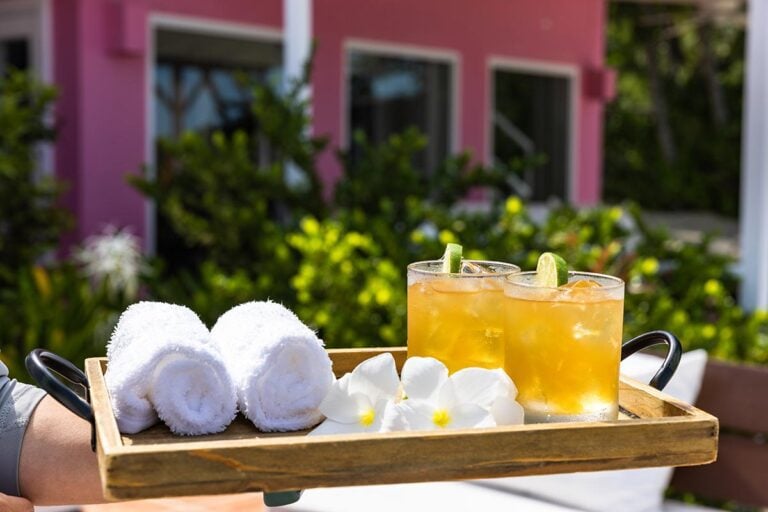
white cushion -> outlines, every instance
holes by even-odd
[[[669,483],[673,467],[626,470],[511,478],[488,480],[489,484],[497,488],[549,500],[591,512],[647,512],[663,510],[663,494]],[[696,350],[683,355],[680,365],[664,392],[688,403],[693,403],[698,395],[707,359],[705,350]],[[643,354],[635,354],[622,363],[622,373],[643,382],[648,382],[658,369],[661,360],[657,357]]]

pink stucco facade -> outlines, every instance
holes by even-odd
[[[569,69],[576,85],[571,199],[585,205],[599,201],[601,186],[603,104],[611,89],[610,74],[604,71],[605,4],[603,0],[404,0],[313,0],[312,32],[318,43],[313,80],[313,132],[330,135],[333,147],[345,144],[345,54],[350,44],[367,44],[449,54],[456,64],[456,149],[471,149],[478,159],[485,160],[489,154],[490,63],[500,59]],[[229,24],[279,32],[282,25],[282,0],[111,0],[52,0],[53,77],[60,90],[57,114],[59,134],[55,152],[56,172],[71,183],[66,202],[78,218],[77,240],[110,223],[130,227],[141,236],[147,234],[147,211],[144,199],[126,184],[125,174],[137,172],[148,158],[149,130],[148,76],[153,56],[152,40],[153,20],[177,20],[183,25],[225,27]],[[340,171],[329,151],[319,165],[325,180],[338,180]]]

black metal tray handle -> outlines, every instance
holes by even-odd
[[[78,416],[91,423],[91,450],[96,451],[95,421],[90,401],[90,388],[87,377],[82,371],[69,361],[47,350],[38,348],[30,352],[25,360],[26,369],[38,385],[63,406]],[[53,374],[51,369],[70,382],[83,388],[84,397],[80,396]]]
[[[621,361],[637,352],[655,345],[664,344],[667,346],[667,353],[659,369],[649,382],[649,385],[659,390],[663,390],[675,373],[679,365],[682,354],[682,347],[679,341],[672,333],[665,331],[658,330],[648,332],[631,339],[623,344],[621,352]]]

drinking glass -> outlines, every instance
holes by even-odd
[[[407,306],[408,356],[424,356],[433,357],[443,362],[451,373],[465,367],[504,368],[505,341],[503,316],[504,279],[521,270],[516,266],[508,263],[474,260],[464,261],[463,268],[471,272],[451,273],[443,272],[443,262],[439,260],[411,263],[407,269]]]
[[[616,420],[618,413],[618,389],[623,317],[624,283],[621,279],[605,275],[569,271],[569,283],[557,288],[538,286],[535,272],[524,272],[509,276],[505,281],[505,326],[506,338],[505,369],[518,388],[518,400],[525,409],[527,423],[603,420]]]

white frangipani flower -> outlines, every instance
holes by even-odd
[[[395,403],[400,393],[400,384],[393,356],[389,353],[384,353],[364,361],[353,370],[334,383],[318,409],[328,418],[309,434],[313,435],[386,431],[396,429],[400,423],[392,416],[396,414]]]
[[[501,370],[491,370],[479,368],[469,368],[458,371],[449,377],[447,368],[434,358],[412,357],[406,361],[402,371],[402,383],[407,400],[398,405],[397,411],[402,414],[410,430],[486,427],[522,423],[523,417],[523,409],[515,400],[517,390],[509,377]]]

